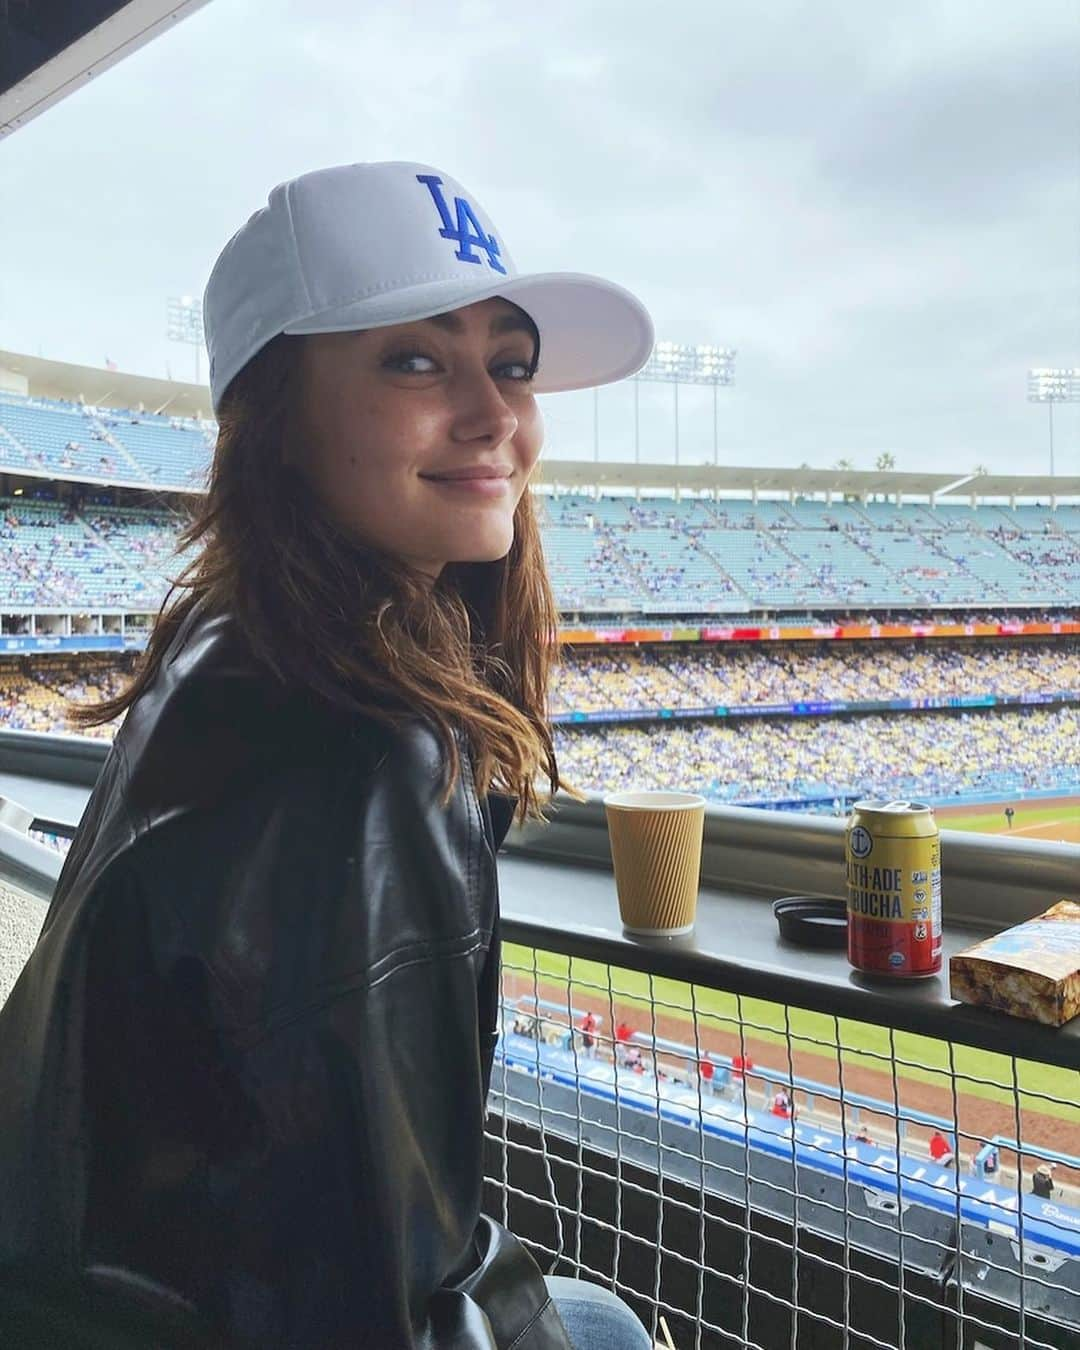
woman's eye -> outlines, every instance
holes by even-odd
[[[399,352],[391,355],[384,360],[384,366],[405,373],[413,373],[422,374],[431,373],[431,368],[437,364],[433,359],[420,352]]]
[[[508,378],[516,382],[528,383],[535,377],[530,364],[523,362],[508,362],[496,368],[497,373],[504,372],[510,372]]]
[[[401,351],[387,356],[382,363],[384,368],[400,373],[411,374],[434,374],[439,368],[438,362],[424,353],[413,351]],[[528,383],[534,378],[531,364],[524,361],[501,362],[491,369],[495,379],[509,379],[513,382]]]

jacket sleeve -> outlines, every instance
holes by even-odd
[[[216,1258],[199,1267],[198,1303],[244,1346],[411,1350],[570,1350],[536,1263],[510,1234],[481,1217],[484,1050],[478,987],[495,919],[483,896],[486,850],[474,799],[460,798],[444,813],[433,803],[440,786],[399,754],[345,815],[334,791],[320,804],[321,779],[294,775],[291,796],[278,791],[217,822],[218,841],[178,821],[140,861],[147,892],[165,885],[173,910],[189,906],[191,944],[162,972],[175,996],[173,1017],[192,1028],[193,1063],[184,1068],[192,1133],[183,1141],[184,1120],[172,1121],[173,1172],[155,1179],[154,1211],[168,1216],[170,1249],[198,1248],[208,1228]],[[226,867],[207,863],[207,856],[232,858]]]

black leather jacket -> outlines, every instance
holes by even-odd
[[[133,1298],[173,1300],[232,1345],[270,1349],[570,1350],[536,1263],[509,1233],[481,1215],[482,1129],[497,1017],[498,903],[495,854],[513,814],[510,798],[478,800],[463,739],[463,773],[446,810],[440,808],[443,757],[431,726],[419,719],[399,733],[280,691],[249,657],[232,619],[194,611],[178,634],[155,681],[130,709],[95,786],[32,955],[0,1014],[0,1266],[56,1271]]]

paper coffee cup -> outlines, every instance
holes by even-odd
[[[696,794],[670,791],[632,791],[609,794],[604,799],[620,912],[625,930],[647,936],[677,936],[691,932],[694,925],[699,887],[705,805],[704,798]]]

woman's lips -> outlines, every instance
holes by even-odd
[[[509,477],[492,477],[467,479],[429,478],[425,480],[439,487],[458,493],[469,494],[482,497],[497,498],[507,493],[510,487]]]

